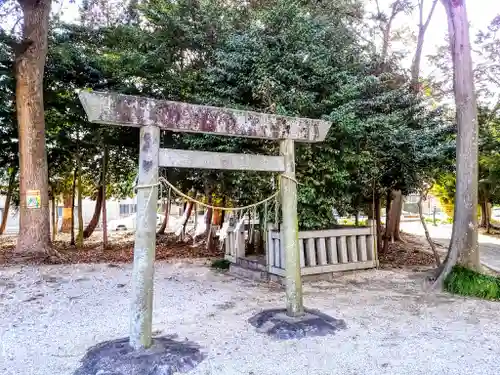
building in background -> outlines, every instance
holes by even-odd
[[[108,199],[106,203],[107,222],[128,217],[135,214],[137,209],[136,198],[135,195],[133,198],[129,198],[122,200]],[[6,233],[17,233],[19,226],[19,216],[17,208],[11,205],[7,222]],[[96,201],[87,198],[82,200],[83,217],[84,227],[88,224],[94,213]],[[173,203],[170,211],[172,216],[178,216],[182,215],[183,206]],[[62,220],[63,205],[61,203],[57,208],[57,215],[59,219],[58,225],[61,226]],[[5,196],[0,195],[0,221],[3,214],[5,203]],[[78,227],[78,207],[75,203],[75,209],[74,213],[75,217],[75,227]],[[159,213],[163,214],[164,208],[161,202],[159,200],[158,205]],[[101,227],[102,214],[97,228],[100,229]]]
[[[424,215],[432,215],[435,208],[437,213],[443,212],[438,198],[428,193],[427,199],[422,202],[422,211]],[[417,194],[409,194],[405,199],[403,207],[403,213],[418,214],[418,202],[421,197]]]

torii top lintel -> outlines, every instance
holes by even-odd
[[[81,91],[79,96],[90,122],[106,124],[138,127],[150,125],[155,125],[162,129],[181,132],[204,133],[232,136],[278,140],[283,139],[292,139],[298,142],[320,142],[324,140],[332,123],[321,120],[285,116],[217,107],[197,105],[163,100],[158,100],[136,96],[131,96],[108,92],[95,92]]]

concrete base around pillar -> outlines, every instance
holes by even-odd
[[[309,337],[332,335],[338,331],[347,327],[345,321],[331,317],[316,310],[306,309],[304,315],[297,317],[291,317],[287,315],[285,309],[272,309],[265,310],[255,315],[249,319],[249,323],[258,329],[257,331],[268,335],[279,340],[298,339]]]
[[[140,374],[157,375],[170,375],[188,372],[197,366],[206,357],[201,352],[198,345],[185,341],[180,342],[167,337],[157,337],[153,339],[153,344],[150,348],[136,351],[130,346],[127,338],[104,342],[90,348],[82,360],[80,368],[75,371],[74,375],[136,375]]]

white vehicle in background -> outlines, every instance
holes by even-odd
[[[498,207],[496,207],[492,209],[491,214],[491,219],[495,220],[496,221],[500,221],[500,208]]]
[[[136,226],[136,213],[127,217],[115,220],[108,221],[108,230],[113,231],[124,231],[135,230]],[[165,216],[160,214],[157,214],[156,226],[159,227],[162,223]]]

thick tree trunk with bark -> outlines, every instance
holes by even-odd
[[[480,270],[480,261],[479,257],[477,224],[478,188],[478,133],[477,110],[473,74],[468,19],[464,0],[441,0],[447,12],[450,40],[450,47],[453,59],[454,75],[454,87],[458,133],[457,137],[456,188],[453,230],[447,260],[434,286],[441,286],[454,265],[458,262],[471,269]]]
[[[404,198],[400,190],[393,190],[391,194],[392,198],[390,214],[388,215],[390,224],[386,233],[391,239],[393,241],[401,241],[400,230],[400,225],[403,206]]]
[[[43,82],[45,61],[47,53],[47,41],[51,0],[18,0],[23,12],[22,41],[15,51],[16,89],[16,107],[19,137],[20,193],[20,227],[16,252],[21,253],[49,253],[51,248],[50,231],[50,222],[48,184],[48,169],[45,142],[45,130],[43,96]],[[40,208],[27,208],[27,194],[29,190],[40,191]]]
[[[103,196],[103,192],[104,194],[102,182],[101,180],[101,185],[99,186],[97,191],[96,202],[93,215],[90,221],[85,229],[84,228],[83,234],[83,238],[86,239],[90,237],[94,231],[97,226],[99,222],[100,217],[102,208]]]
[[[8,218],[9,210],[15,185],[15,181],[17,172],[16,170],[12,170],[10,173],[6,197],[5,199],[4,208],[2,215],[2,220],[0,226],[0,235],[2,235],[5,231]]]

